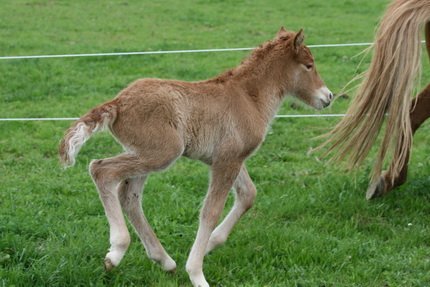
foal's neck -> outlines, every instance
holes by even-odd
[[[267,123],[268,123],[272,120],[281,104],[284,97],[288,90],[287,79],[283,77],[279,64],[274,63],[273,59],[268,61],[264,59],[257,59],[251,62],[243,64],[240,68],[241,69],[236,77],[238,83],[246,92],[249,99],[251,100],[258,111],[262,119]]]
[[[265,43],[259,48],[253,51],[251,55],[235,68],[221,74],[208,81],[228,85],[233,85],[245,92],[246,96],[253,104],[257,111],[257,116],[267,124],[272,120],[281,104],[284,97],[290,89],[291,80],[286,73],[288,63],[285,62],[285,59],[281,59],[279,51],[276,46],[276,41],[270,41]]]

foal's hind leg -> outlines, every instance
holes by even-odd
[[[151,259],[161,264],[164,270],[168,271],[172,271],[176,269],[176,263],[167,253],[159,241],[144,215],[141,201],[144,182],[146,180],[146,176],[137,177],[128,179],[121,182],[119,189],[119,197],[121,204],[129,219],[133,225],[141,240],[150,259]]]
[[[233,206],[230,212],[219,226],[213,231],[211,235],[206,249],[206,254],[212,250],[216,247],[222,244],[226,241],[234,226],[245,212],[252,207],[256,194],[256,189],[246,169],[245,165],[243,165],[239,174],[234,184],[235,194],[235,201]]]
[[[118,196],[118,185],[122,177],[116,172],[115,165],[121,164],[131,157],[130,155],[120,155],[120,156],[103,160],[95,160],[90,163],[90,173],[98,190],[100,198],[104,207],[105,213],[109,223],[110,229],[110,248],[105,258],[105,268],[108,270],[118,265],[125,253],[130,243],[130,238],[122,212]]]
[[[366,195],[366,199],[371,199],[382,196],[388,193],[395,188],[401,185],[405,182],[407,178],[409,155],[409,150],[405,163],[400,172],[397,176],[394,175],[394,171],[390,168],[386,171],[384,171],[378,180],[369,186]],[[414,133],[421,125],[426,119],[430,117],[430,85],[428,85],[417,97],[412,100],[410,116],[412,132]]]
[[[183,148],[180,143],[173,145],[171,141],[170,145],[160,146],[158,153],[155,156],[152,152],[147,152],[148,156],[137,156],[133,154],[123,154],[115,157],[102,160],[95,160],[90,163],[90,172],[99,192],[100,198],[103,204],[110,227],[110,242],[111,246],[105,258],[105,266],[108,270],[119,264],[127,249],[130,242],[130,238],[121,209],[118,193],[118,186],[120,182],[126,179],[141,176],[152,171],[160,170],[165,168],[182,154]]]

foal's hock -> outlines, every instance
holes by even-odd
[[[281,28],[274,39],[263,44],[238,66],[211,79],[197,82],[185,82],[176,80],[142,79],[136,81],[119,93],[116,98],[91,110],[72,125],[66,133],[60,145],[60,159],[65,166],[73,165],[77,154],[84,143],[96,132],[107,128],[124,148],[124,153],[110,158],[91,161],[90,172],[99,193],[110,227],[110,248],[105,258],[105,267],[109,270],[119,264],[129,246],[130,238],[122,211],[123,209],[137,232],[149,257],[162,265],[163,269],[170,271],[176,269],[176,263],[166,252],[144,216],[141,204],[141,198],[144,182],[151,172],[165,169],[179,157],[184,156],[202,161],[210,166],[211,176],[210,186],[200,214],[200,223],[195,240],[186,264],[186,269],[194,286],[208,286],[202,270],[204,255],[217,246],[225,242],[233,227],[242,215],[252,206],[256,193],[256,189],[249,176],[244,162],[259,146],[264,139],[269,124],[286,95],[291,95],[318,109],[328,106],[333,99],[333,95],[324,84],[317,72],[311,52],[303,43],[304,38],[302,30],[296,33]],[[234,206],[220,225],[216,227],[228,193],[233,186],[236,193]]]

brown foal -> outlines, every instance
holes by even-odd
[[[303,32],[293,33],[281,28],[274,39],[265,43],[258,48],[240,65],[212,79],[196,82],[186,82],[174,80],[142,79],[136,81],[119,93],[116,98],[95,108],[83,116],[68,129],[60,145],[60,156],[64,166],[73,165],[77,154],[84,143],[94,132],[107,128],[124,148],[124,153],[110,158],[91,161],[90,173],[98,190],[110,227],[110,248],[105,258],[105,268],[110,269],[119,264],[129,246],[130,238],[122,211],[123,210],[135,228],[149,257],[168,271],[176,269],[176,264],[160,243],[145,217],[141,205],[141,199],[144,182],[150,173],[165,169],[181,156],[199,160],[210,166],[211,182],[200,215],[200,222],[196,237],[186,264],[186,269],[194,286],[209,286],[203,274],[203,259],[205,254],[224,242],[238,220],[252,205],[257,191],[245,168],[245,160],[257,149],[264,139],[269,124],[286,95],[293,95],[317,109],[321,109],[329,105],[333,97],[319,76],[310,50],[303,43]],[[220,225],[216,227],[229,191],[233,186],[236,193],[234,206]]]

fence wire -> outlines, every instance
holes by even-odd
[[[37,59],[62,58],[91,57],[121,56],[146,55],[176,54],[193,53],[231,52],[238,51],[247,51],[255,49],[255,47],[248,47],[246,48],[231,48],[209,49],[178,50],[162,51],[146,51],[134,52],[102,53],[65,54],[47,55],[34,55],[12,56],[0,56],[0,60],[14,60]],[[14,122],[37,121],[73,121],[79,119],[72,117],[57,117],[37,118],[24,117],[20,118],[0,118],[0,122]],[[346,114],[305,114],[303,115],[277,115],[274,117],[280,119],[289,118],[319,118],[340,117],[344,117]],[[328,44],[308,45],[309,48],[325,48],[369,46],[374,43],[344,43],[342,44]]]
[[[0,60],[13,60],[36,59],[61,58],[88,57],[95,57],[118,56],[148,55],[172,54],[195,53],[225,52],[240,51],[247,51],[255,49],[255,47],[248,47],[246,48],[225,48],[205,49],[183,50],[152,51],[124,52],[97,53],[70,54],[44,55],[34,55],[12,56],[0,56]],[[308,45],[309,48],[322,48],[343,47],[366,46],[372,45],[372,43],[348,43],[344,44],[328,44],[312,45]]]

